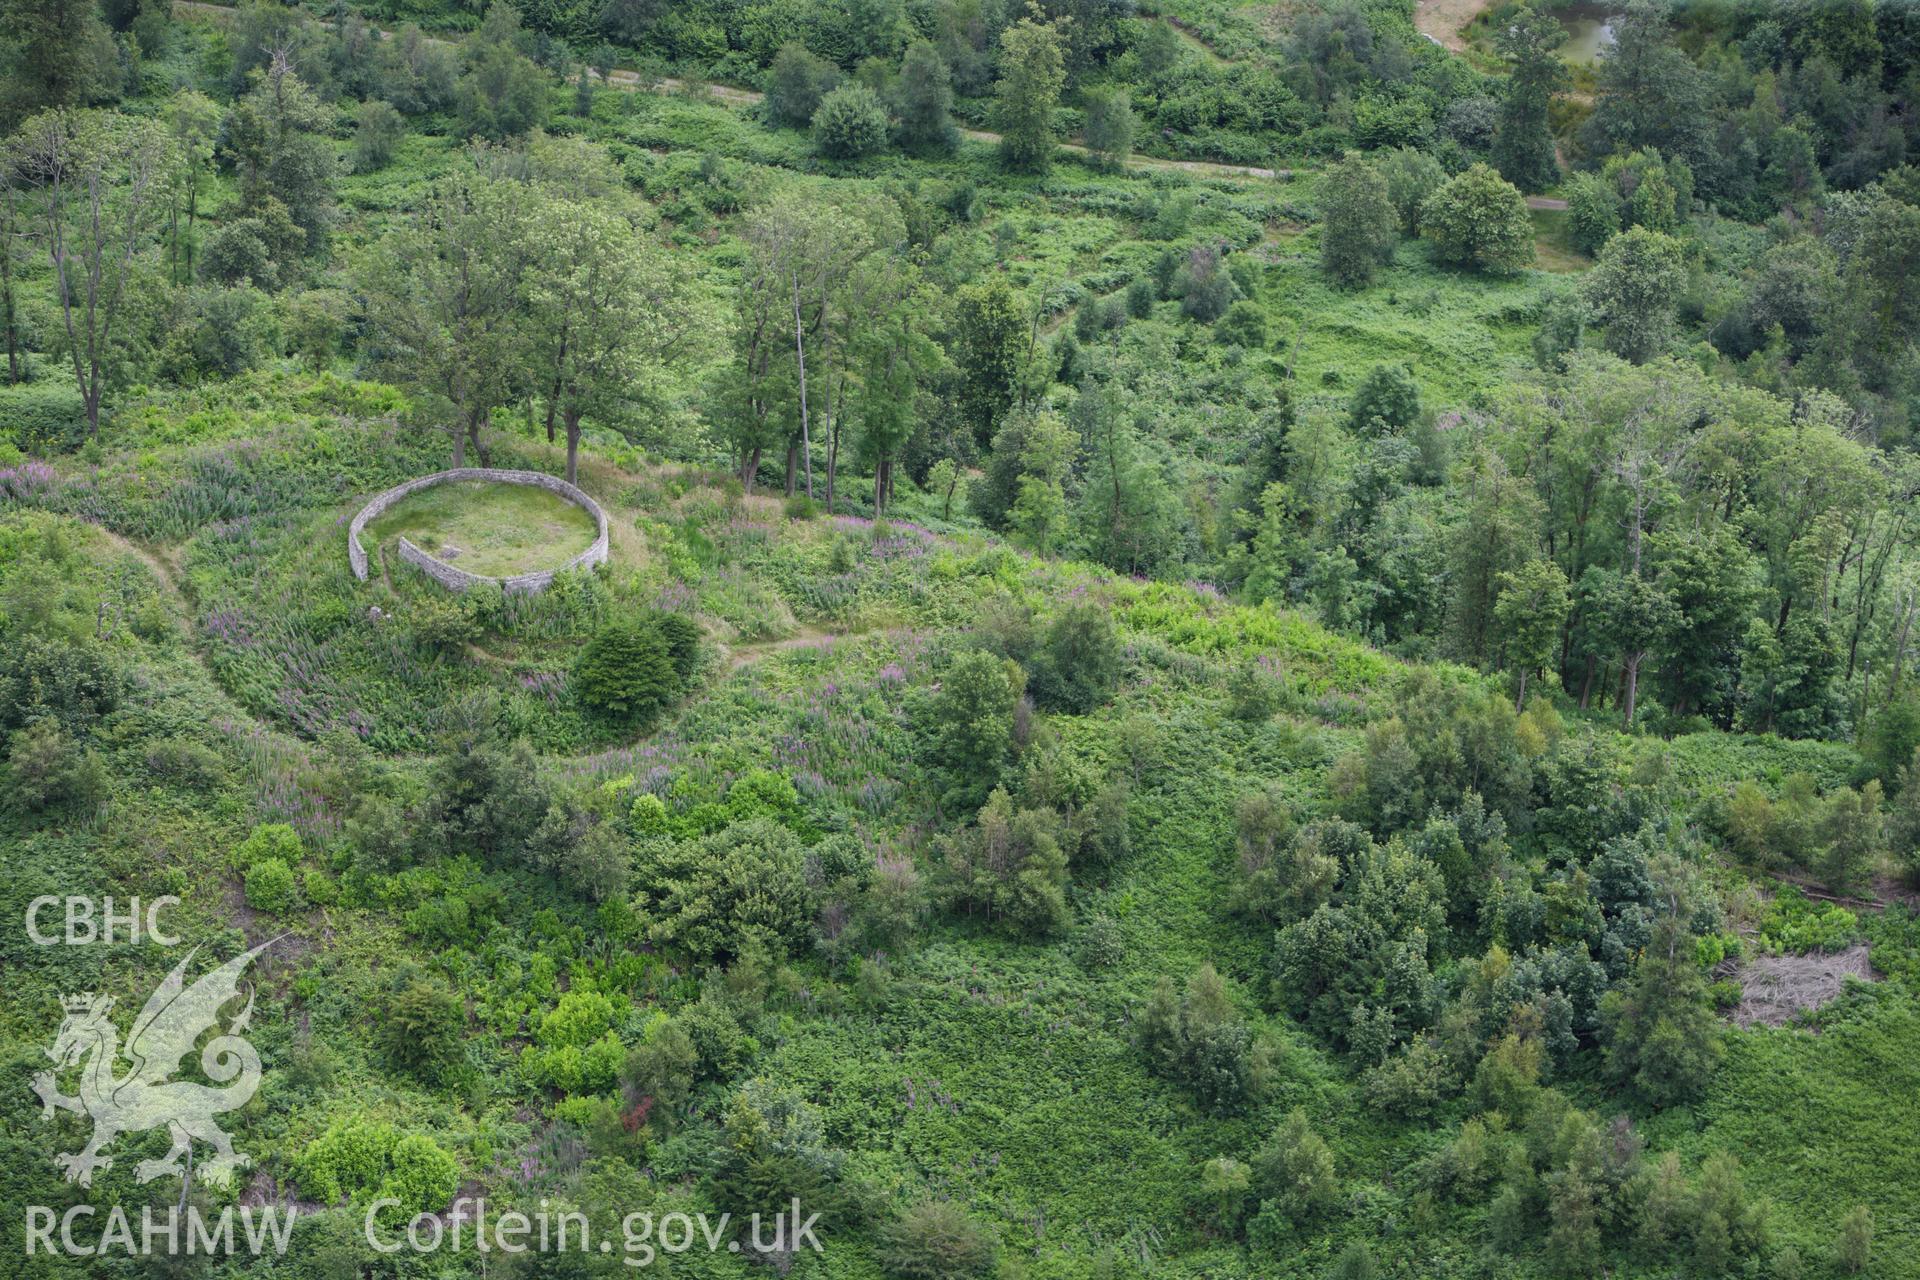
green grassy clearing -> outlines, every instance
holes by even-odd
[[[1531,209],[1530,214],[1535,230],[1535,246],[1538,267],[1542,270],[1555,273],[1575,273],[1587,270],[1593,261],[1579,250],[1572,241],[1568,212],[1561,210]]]

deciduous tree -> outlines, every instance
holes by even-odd
[[[951,118],[953,96],[949,69],[932,44],[925,41],[916,41],[907,48],[901,67],[898,90],[899,116],[898,134],[901,145],[911,151],[932,150],[950,151],[958,144],[958,132]]]
[[[1823,881],[1838,893],[1857,893],[1869,887],[1885,848],[1885,824],[1881,811],[1883,793],[1879,779],[1872,779],[1857,790],[1841,788],[1828,799],[1820,822],[1821,851],[1815,868]]]
[[[997,779],[1000,771],[1014,749],[1013,731],[1016,710],[1025,690],[1025,675],[1016,664],[979,649],[957,655],[942,672],[939,688],[926,705],[922,731],[931,764],[948,773],[951,793],[963,803],[978,804]]]
[[[1686,281],[1686,270],[1680,245],[1668,235],[1636,227],[1610,239],[1600,253],[1599,261],[1581,288],[1595,321],[1604,329],[1606,347],[1634,363],[1644,363],[1671,344],[1679,291]]]
[[[1549,666],[1556,656],[1570,604],[1569,585],[1564,573],[1550,560],[1541,557],[1502,574],[1494,613],[1507,663],[1518,674],[1515,710],[1523,709],[1528,678]]]
[[[1704,982],[1683,920],[1663,916],[1626,986],[1609,993],[1602,1005],[1609,1072],[1618,1080],[1631,1085],[1656,1106],[1671,1106],[1697,1098],[1723,1053],[1718,1022],[1707,1001]]]
[[[1128,92],[1123,86],[1088,92],[1084,100],[1084,123],[1083,138],[1088,151],[1099,166],[1116,171],[1125,169],[1132,149],[1135,122]]]
[[[441,180],[416,222],[387,236],[361,270],[361,291],[378,345],[378,363],[425,398],[425,413],[445,416],[437,425],[452,436],[454,467],[464,466],[467,446],[471,443],[484,467],[491,455],[484,433],[492,412],[515,395],[523,379],[527,316],[523,305],[528,242],[524,224],[532,192],[527,185],[468,170]]]
[[[1534,262],[1533,227],[1521,192],[1488,166],[1477,163],[1451,179],[1428,199],[1421,213],[1422,235],[1433,241],[1437,255],[1442,262],[1473,267],[1491,274],[1514,274]]]
[[[98,92],[108,87],[102,72],[114,66],[114,47],[95,0],[10,0],[0,8],[11,48],[0,102],[6,109],[0,117],[15,120],[32,111],[86,105],[94,101]]]
[[[1594,109],[1581,134],[1591,151],[1599,156],[1648,146],[1695,161],[1706,147],[1707,116],[1704,107],[1704,78],[1683,49],[1672,41],[1669,0],[1633,0],[1613,24],[1614,41],[1598,65],[1599,91]]]
[[[889,123],[885,107],[873,90],[858,82],[849,82],[834,89],[823,97],[812,118],[814,141],[823,154],[836,159],[855,159],[878,152],[887,144]]]
[[[312,252],[324,245],[333,210],[334,151],[326,135],[331,126],[330,114],[284,56],[276,54],[245,96],[231,109],[224,130],[224,150],[231,157],[239,183],[241,211],[269,226],[274,221],[276,203],[302,234],[299,245],[269,245],[275,252]]]
[[[456,89],[456,102],[464,135],[497,142],[521,136],[544,123],[548,108],[548,76],[526,53],[527,40],[517,10],[505,0],[495,0],[479,30],[464,43],[468,65]]]
[[[1066,78],[1064,61],[1066,38],[1061,22],[1042,22],[1036,5],[1030,14],[1006,28],[1001,37],[1000,78],[995,89],[995,123],[1001,134],[1000,155],[1003,166],[1015,171],[1040,172],[1049,167],[1055,143],[1052,116]]]
[[[809,125],[822,100],[839,80],[839,70],[810,52],[804,44],[796,40],[782,45],[772,61],[766,88],[766,107],[776,122],[794,128],[803,128]]]
[[[1370,283],[1381,263],[1390,256],[1396,241],[1395,218],[1387,182],[1373,166],[1351,152],[1343,160],[1328,169],[1319,187],[1322,222],[1320,251],[1322,268],[1332,280],[1346,287],[1360,287]]]
[[[1338,1199],[1339,1185],[1331,1149],[1313,1129],[1303,1109],[1296,1108],[1289,1113],[1267,1146],[1256,1155],[1253,1165],[1255,1191],[1263,1201],[1272,1202],[1292,1223],[1311,1223],[1330,1212]]]
[[[1631,730],[1636,714],[1640,673],[1645,660],[1662,646],[1677,617],[1671,600],[1655,583],[1629,572],[1620,574],[1593,567],[1582,579],[1581,592],[1599,642],[1620,660],[1623,686],[1621,701],[1625,726]]]
[[[161,116],[173,140],[174,179],[169,185],[169,259],[176,278],[184,281],[192,278],[194,241],[200,194],[212,170],[214,144],[222,121],[219,105],[195,90],[182,90],[169,100]]]
[[[166,133],[152,122],[88,111],[45,112],[28,120],[10,144],[12,163],[39,189],[38,228],[50,259],[58,308],[74,379],[83,404],[90,436],[98,437],[102,402],[116,363],[128,339],[126,311],[141,265],[168,206],[170,150]]]
[[[958,409],[980,446],[990,443],[1016,396],[1025,342],[1026,318],[1005,278],[997,273],[981,284],[962,287],[957,300],[954,318],[954,341],[949,350],[961,373]]]
[[[1427,153],[1410,147],[1401,147],[1380,155],[1374,163],[1387,185],[1388,198],[1399,219],[1401,233],[1409,236],[1418,235],[1421,209],[1426,199],[1445,181],[1446,172],[1437,160]]]
[[[1009,528],[1033,549],[1045,555],[1052,549],[1064,526],[1066,514],[1065,483],[1078,441],[1059,415],[1044,411],[1029,416],[1018,434],[1018,473],[1013,503],[1008,515]],[[1003,431],[1002,439],[1012,433]]]
[[[528,359],[548,402],[549,429],[556,414],[566,433],[566,480],[576,482],[582,419],[589,415],[611,423],[630,405],[658,409],[672,384],[675,365],[701,346],[707,331],[689,280],[676,257],[618,210],[551,188],[533,199],[525,222]]]
[[[1567,69],[1557,51],[1567,38],[1567,30],[1557,16],[1523,4],[1500,24],[1495,36],[1495,45],[1510,67],[1501,107],[1499,126],[1493,149],[1494,161],[1502,176],[1524,190],[1538,191],[1552,185],[1559,173],[1549,121],[1552,98],[1569,80]]]

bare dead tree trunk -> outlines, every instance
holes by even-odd
[[[568,412],[564,418],[566,441],[566,469],[565,478],[569,484],[577,483],[578,465],[578,450],[581,437],[580,414],[576,412]]]
[[[0,310],[3,314],[8,361],[9,384],[17,384],[21,379],[19,356],[16,302],[13,286],[13,265],[17,218],[16,191],[4,178],[0,178]]]
[[[829,445],[826,473],[826,503],[829,513],[835,512],[836,496],[837,462],[839,446],[840,426],[830,382],[828,401],[828,423]]]
[[[483,468],[490,466],[490,451],[484,437],[483,430],[488,414],[483,410],[475,410],[468,415],[465,433],[466,439],[470,441],[479,466]],[[456,451],[456,465],[465,465],[457,460],[464,456],[464,446]]]
[[[810,452],[810,432],[805,355],[800,308],[798,274],[792,276],[792,302],[797,364],[799,400],[802,430],[801,447],[804,458],[807,497],[811,500],[814,496]],[[791,495],[792,483],[789,479],[789,491]]]
[[[832,390],[830,381],[827,401],[826,422],[829,441],[825,475],[825,501],[828,512],[833,513],[835,509],[839,429],[837,416],[833,411]]]
[[[1903,676],[1905,655],[1917,606],[1920,606],[1920,592],[1910,591],[1903,594],[1900,601],[1901,619],[1897,632],[1898,637],[1893,646],[1891,675],[1887,696],[1889,702],[1898,693]]]
[[[183,249],[183,278],[187,281],[192,280],[194,237],[197,209],[198,181],[196,177],[188,193],[186,240]]]
[[[1036,354],[1038,333],[1049,287],[1043,286],[1036,297],[1030,326],[1029,343],[1021,371],[1018,402],[1020,411],[1024,414],[1028,407],[1032,367]]]
[[[1854,615],[1849,641],[1846,680],[1851,681],[1860,660],[1859,653],[1861,642],[1877,611],[1876,606],[1888,567],[1897,548],[1902,542],[1908,511],[1916,495],[1912,493],[1898,494],[1891,528],[1887,531],[1877,553],[1870,555],[1868,546],[1863,546],[1856,581]]]
[[[832,298],[833,272],[822,272],[819,302],[818,324],[826,390],[824,410],[829,442],[826,476],[826,503],[829,513],[835,512],[838,455],[840,435],[840,419],[845,393],[845,373],[835,374],[835,349]]]
[[[11,233],[6,244],[0,245],[0,310],[4,310],[4,323],[8,362],[9,384],[16,384],[21,381],[18,346],[16,308],[11,269],[12,258]]]

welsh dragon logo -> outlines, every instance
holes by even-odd
[[[239,977],[271,941],[242,954],[186,986],[185,972],[198,948],[188,954],[151,995],[133,1025],[123,1053],[131,1068],[119,1075],[120,1034],[108,1016],[115,1002],[113,997],[91,993],[61,997],[65,1018],[47,1054],[57,1068],[36,1074],[31,1086],[43,1103],[43,1123],[61,1109],[93,1118],[94,1134],[81,1152],[55,1156],[68,1181],[90,1187],[94,1172],[111,1168],[113,1158],[101,1153],[117,1136],[166,1126],[173,1142],[165,1158],[140,1161],[135,1174],[141,1184],[169,1175],[188,1176],[194,1140],[212,1147],[216,1155],[198,1170],[204,1181],[225,1188],[235,1171],[251,1165],[250,1157],[236,1152],[214,1117],[244,1106],[256,1092],[263,1069],[256,1051],[242,1036],[253,1011],[251,987],[245,1005],[201,1051],[200,1063],[206,1077],[222,1087],[170,1079],[206,1030],[218,1029],[221,1009],[240,996]],[[84,1061],[76,1097],[59,1093],[55,1075]]]

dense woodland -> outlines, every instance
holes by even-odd
[[[1634,0],[1623,6],[1235,0],[387,0],[231,7],[160,0],[0,0],[0,967],[0,1218],[22,1277],[586,1277],[634,1274],[621,1254],[381,1254],[362,1237],[368,1204],[442,1215],[459,1195],[578,1210],[616,1242],[627,1213],[732,1213],[735,1246],[656,1259],[683,1276],[1076,1277],[1920,1277],[1920,290],[1920,5],[1897,0]],[[221,960],[266,941],[249,1028],[267,1075],[229,1127],[252,1167],[139,1182],[166,1134],[124,1135],[85,1187],[55,1163],[87,1130],[32,1096],[64,995],[109,992],[128,1018],[181,955],[147,944],[37,947],[18,928],[37,895],[178,895],[173,932]],[[578,483],[610,517],[611,560],[535,594],[449,593],[379,545],[370,582],[348,572],[346,522],[375,493],[450,465],[544,470]],[[297,1207],[285,1256],[28,1256],[26,1205]],[[823,1253],[759,1248],[744,1220],[799,1200],[822,1215]]]

